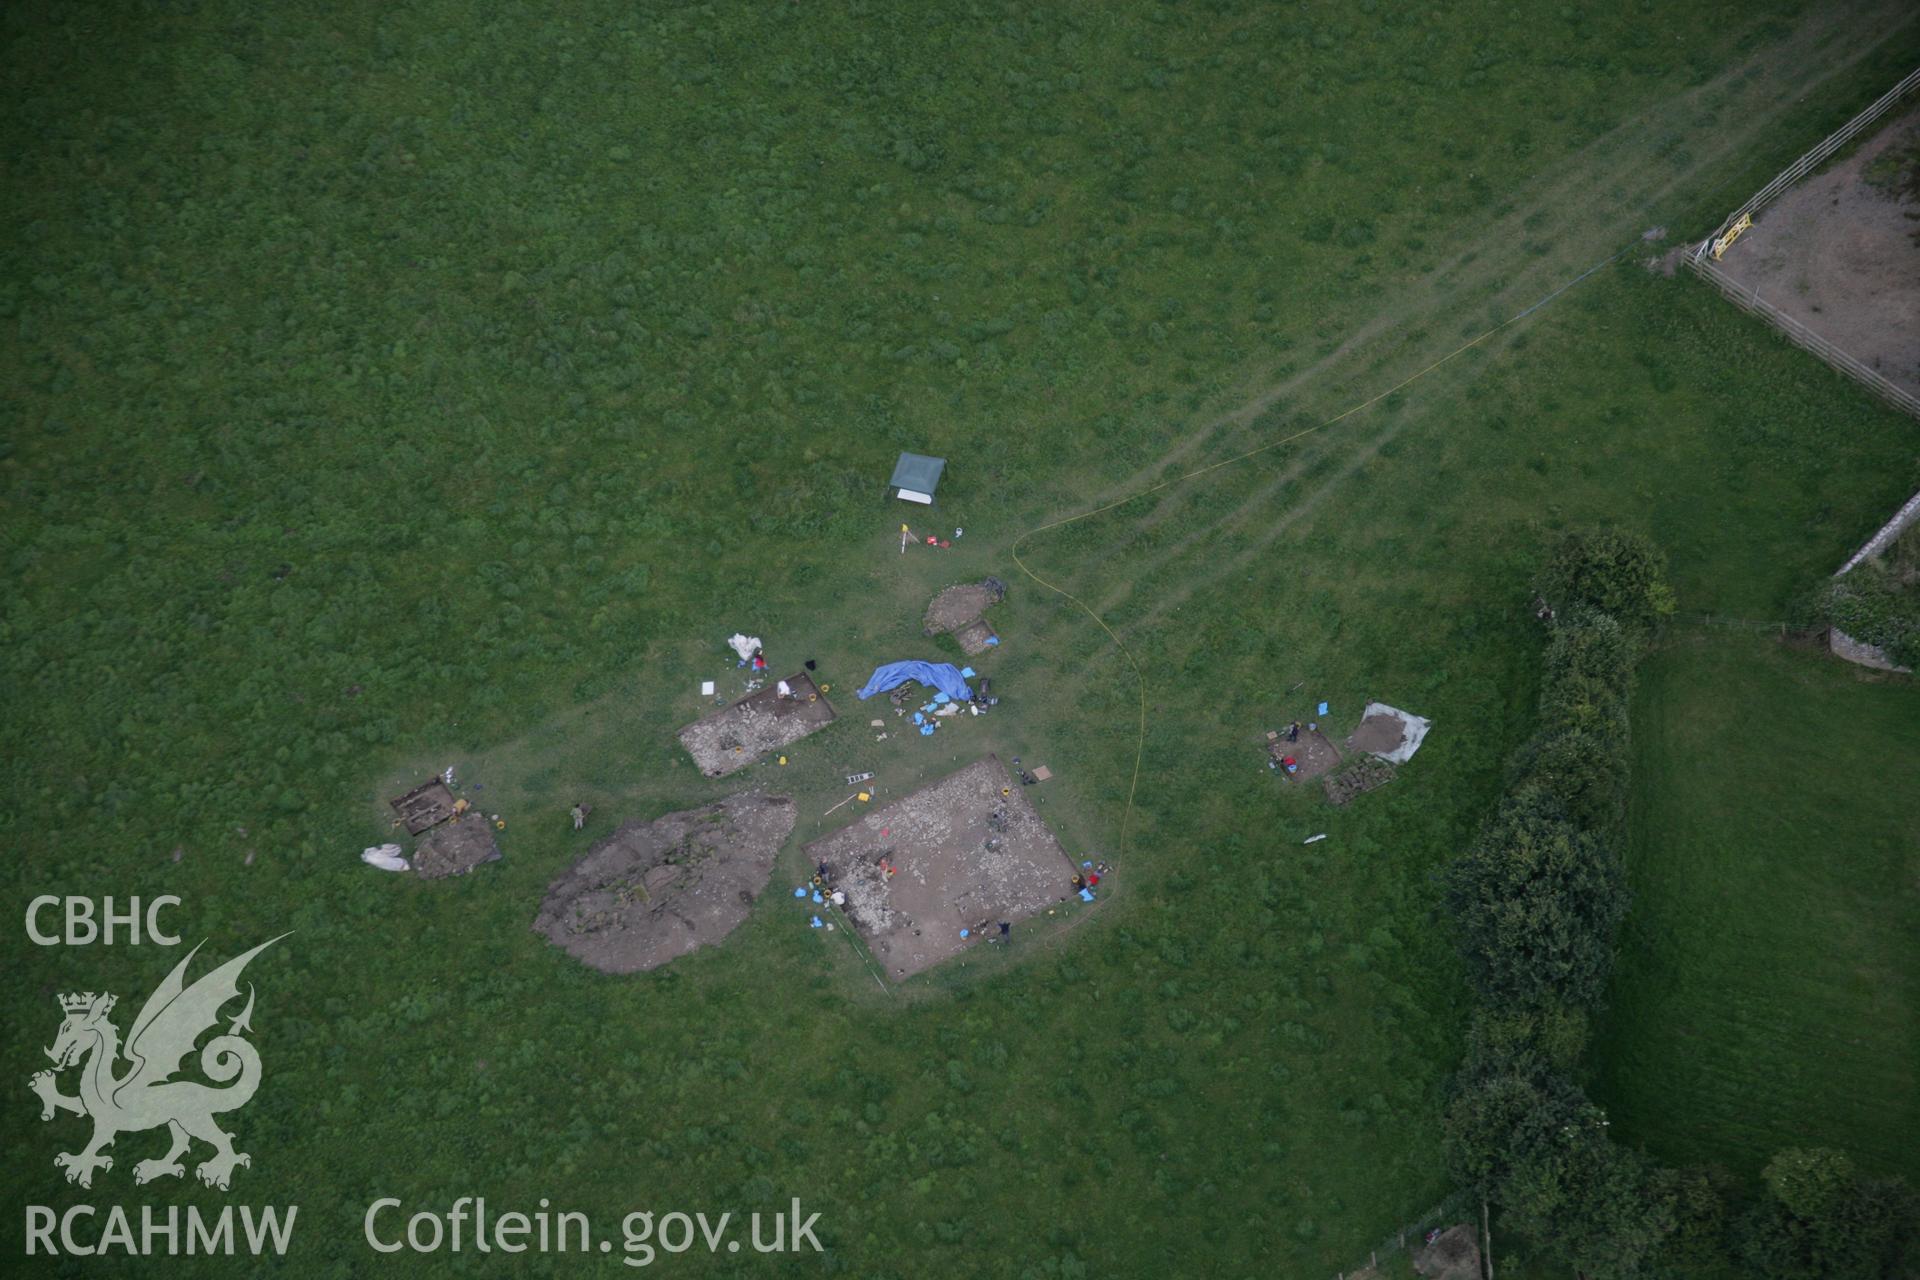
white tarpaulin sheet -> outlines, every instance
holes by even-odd
[[[1363,721],[1376,715],[1393,718],[1400,722],[1402,729],[1402,738],[1398,747],[1390,751],[1373,751],[1376,756],[1397,765],[1404,763],[1412,757],[1420,747],[1431,725],[1430,720],[1378,702],[1368,702],[1363,713]]]
[[[401,854],[401,845],[389,843],[366,848],[361,855],[363,861],[382,870],[402,872],[410,869],[409,863]]]

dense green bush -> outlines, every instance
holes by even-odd
[[[1819,597],[1819,614],[1823,620],[1858,641],[1878,647],[1900,666],[1920,667],[1920,585],[1904,583],[1896,573],[1871,560],[1829,583]]]
[[[1656,1274],[1678,1278],[1700,1274],[1721,1263],[1727,1255],[1728,1207],[1735,1200],[1738,1189],[1724,1172],[1713,1168],[1659,1169],[1652,1175],[1655,1183],[1672,1201],[1675,1226],[1660,1252]]]
[[[1562,1009],[1524,1016],[1481,1010],[1470,1035],[1468,1059],[1444,1123],[1445,1151],[1453,1178],[1476,1195],[1501,1205],[1507,1225],[1548,1245],[1551,1251],[1583,1272],[1597,1276],[1645,1275],[1677,1224],[1677,1184],[1636,1154],[1607,1142],[1605,1117],[1566,1073],[1584,1040],[1583,1018]]]
[[[1590,1028],[1586,1013],[1569,1005],[1548,1003],[1529,1009],[1483,1006],[1475,1009],[1469,1029],[1467,1053],[1462,1072],[1467,1077],[1514,1072],[1532,1076],[1553,1072],[1570,1072],[1577,1066],[1586,1048]]]
[[[1650,542],[1630,533],[1609,528],[1571,532],[1557,544],[1536,583],[1539,594],[1561,616],[1587,609],[1602,613],[1643,634],[1674,610],[1674,595],[1665,580],[1665,558]]]
[[[1558,806],[1574,826],[1588,831],[1609,831],[1617,829],[1624,815],[1628,775],[1623,724],[1619,733],[1610,735],[1572,728],[1538,735],[1523,752],[1520,778],[1513,795],[1533,797],[1539,802]]]
[[[1627,895],[1618,860],[1604,838],[1575,824],[1544,791],[1529,788],[1509,797],[1469,851],[1450,867],[1447,880],[1450,907],[1460,930],[1470,978],[1483,999],[1530,1008],[1553,1000],[1591,1009],[1601,1003],[1610,971],[1615,933],[1627,907]]]
[[[1764,1193],[1735,1226],[1736,1252],[1750,1275],[1776,1280],[1865,1280],[1914,1274],[1907,1268],[1920,1258],[1909,1239],[1920,1222],[1920,1207],[1910,1189],[1898,1179],[1871,1180],[1860,1177],[1849,1158],[1835,1150],[1819,1148],[1782,1150],[1763,1173]]]
[[[1534,1151],[1513,1170],[1501,1198],[1507,1224],[1527,1236],[1551,1242],[1551,1251],[1572,1266],[1577,1274],[1593,1277],[1640,1277],[1655,1274],[1655,1263],[1677,1223],[1672,1184],[1659,1169],[1639,1153],[1609,1141],[1603,1119],[1567,1125],[1554,1135],[1554,1144]]]
[[[1544,659],[1544,677],[1540,711],[1545,727],[1580,726],[1596,718],[1623,725],[1625,702],[1641,647],[1615,617],[1588,609],[1562,613],[1556,620]]]
[[[1528,1071],[1519,1063],[1485,1062],[1480,1072],[1463,1076],[1453,1094],[1444,1119],[1444,1149],[1450,1173],[1457,1184],[1477,1196],[1502,1205],[1516,1175],[1533,1169],[1559,1149],[1561,1134],[1600,1122],[1598,1110],[1568,1077],[1553,1071]]]
[[[1470,847],[1447,871],[1447,893],[1470,978],[1486,1004],[1476,1013],[1446,1122],[1446,1149],[1455,1178],[1500,1206],[1508,1223],[1584,1274],[1622,1277],[1658,1274],[1680,1221],[1680,1182],[1607,1138],[1605,1118],[1571,1076],[1585,1043],[1585,1011],[1602,1003],[1628,895],[1614,844],[1623,823],[1628,768],[1627,702],[1634,666],[1656,622],[1673,608],[1657,551],[1633,535],[1597,530],[1567,536],[1554,548],[1537,588],[1554,610],[1539,703],[1540,730],[1515,759],[1508,794]]]

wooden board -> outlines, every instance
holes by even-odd
[[[454,811],[454,801],[450,791],[441,779],[434,779],[391,801],[391,805],[410,835],[416,835],[451,818]]]

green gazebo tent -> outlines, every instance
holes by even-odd
[[[925,505],[932,505],[935,491],[945,466],[945,459],[907,452],[902,452],[889,482],[893,497]]]

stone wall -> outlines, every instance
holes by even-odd
[[[1834,654],[1848,661],[1880,670],[1911,674],[1912,668],[1896,665],[1884,650],[1856,640],[1834,627],[1829,632],[1829,647]]]
[[[1920,519],[1920,493],[1916,493],[1836,572],[1835,577],[1843,576],[1865,561],[1881,554],[1898,538]],[[1848,661],[1882,670],[1911,674],[1912,669],[1894,663],[1884,650],[1856,640],[1834,627],[1829,632],[1829,647],[1834,654]]]
[[[1842,576],[1866,560],[1883,553],[1899,536],[1920,519],[1920,493],[1915,493],[1891,519],[1838,570],[1834,576]]]

